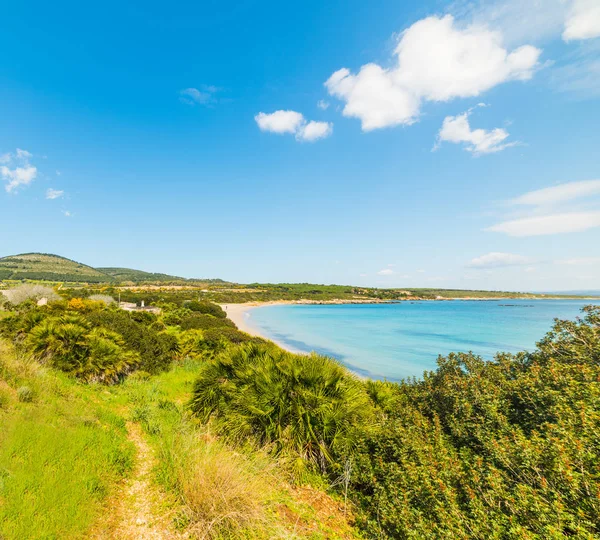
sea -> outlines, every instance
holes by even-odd
[[[383,304],[303,305],[273,305],[254,308],[246,313],[247,323],[262,334],[290,350],[301,352],[315,352],[335,358],[357,374],[370,378],[396,381],[412,377],[421,377],[423,372],[437,368],[437,356],[455,352],[471,352],[491,360],[498,351],[515,352],[534,349],[536,344],[551,328],[555,318],[573,320],[580,316],[582,307],[591,304],[600,305],[600,300],[517,300],[503,299],[499,300],[407,301]]]

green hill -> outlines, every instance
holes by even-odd
[[[69,282],[77,282],[98,283],[114,281],[112,277],[92,267],[57,255],[37,253],[28,253],[0,258],[0,279],[25,280],[23,279]]]
[[[97,270],[112,277],[115,280],[119,282],[129,281],[136,282],[158,282],[185,281],[186,278],[160,273],[152,273],[134,269],[113,267],[99,267]]]

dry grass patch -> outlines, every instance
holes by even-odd
[[[178,436],[171,449],[168,457],[172,465],[172,477],[184,508],[184,517],[188,524],[187,530],[200,538],[212,539],[223,538],[283,538],[274,522],[277,492],[274,487],[277,483],[273,476],[273,467],[266,458],[258,454],[251,457],[227,448],[220,441],[194,433]]]

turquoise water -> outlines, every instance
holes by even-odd
[[[397,380],[410,376],[420,377],[424,370],[435,369],[437,356],[455,352],[473,352],[491,360],[497,351],[514,352],[533,349],[536,343],[551,327],[554,318],[573,319],[579,315],[582,306],[599,301],[549,300],[502,300],[498,301],[474,301],[406,302],[391,304],[357,305],[279,305],[256,308],[248,312],[248,323],[273,340],[293,350],[305,352],[314,351],[334,357],[359,374],[370,377]]]

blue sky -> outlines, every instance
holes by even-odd
[[[0,71],[0,256],[31,251],[55,253],[97,266],[125,266],[192,277],[219,277],[240,282],[303,282],[531,290],[590,289],[600,284],[600,7],[596,0],[487,1],[464,2],[335,1],[273,2],[105,2],[100,6],[77,3],[15,2],[3,7]]]

